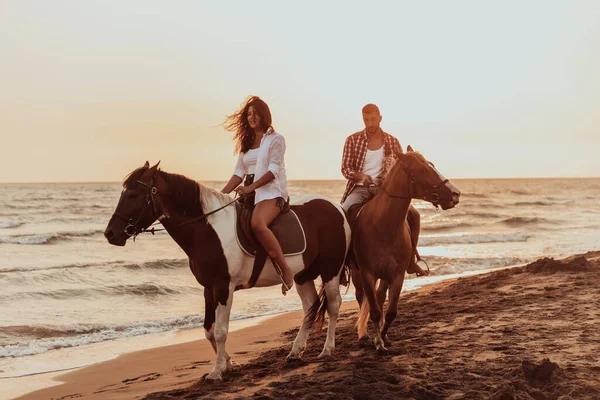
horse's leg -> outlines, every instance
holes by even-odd
[[[214,331],[214,339],[216,342],[216,362],[213,371],[205,378],[209,380],[218,380],[222,379],[222,373],[226,371],[228,364],[228,356],[225,350],[225,343],[227,338],[228,332],[230,314],[235,286],[227,284],[225,285],[221,285],[214,288],[214,292],[215,301],[217,304],[215,312],[216,315]],[[225,304],[221,304],[218,300],[224,297],[224,293],[228,290],[228,295],[226,298]]]
[[[389,287],[388,283],[380,279],[379,284],[377,288],[376,293],[377,302],[382,313],[383,313],[384,309],[384,305],[386,298],[387,292]],[[381,324],[377,329],[381,329]]]
[[[352,281],[355,287],[355,296],[359,306],[362,304],[364,292],[360,278],[360,275],[358,267],[352,264],[351,269],[351,275]]]
[[[210,343],[214,349],[215,355],[217,352],[217,347],[214,335],[215,315],[215,304],[213,292],[211,288],[204,287],[205,309],[205,313],[204,322],[205,334],[206,338]]]
[[[363,286],[366,302],[361,306],[361,310],[359,314],[359,338],[361,338],[366,330],[366,319],[367,309],[371,320],[376,329],[376,335],[374,339],[374,344],[378,350],[385,349],[383,341],[381,337],[379,328],[381,319],[381,315],[382,313],[376,298],[375,287],[376,280],[372,273],[365,268],[361,268],[360,273]]]
[[[311,306],[318,300],[318,295],[315,286],[314,281],[308,281],[300,285],[301,284],[297,284],[296,289],[301,299],[304,315],[304,319],[297,335],[294,341],[292,349],[286,358],[291,359],[299,359],[303,350],[305,349],[307,341],[311,328],[310,324],[305,320]]]
[[[215,311],[215,303],[213,291],[209,288],[204,288],[205,308],[205,315],[204,322],[205,334],[206,338],[210,343],[216,355],[217,353],[217,343],[215,339],[214,329],[215,327],[215,320],[216,316]],[[240,368],[239,364],[234,363],[226,351],[225,356],[226,356],[227,370],[230,371],[235,370]]]
[[[323,350],[318,358],[326,357],[332,355],[335,347],[335,335],[337,320],[339,315],[339,311],[342,301],[340,290],[339,275],[328,282],[324,284],[325,292],[327,299],[327,310],[329,318],[329,324],[327,332],[327,336]]]
[[[399,299],[400,294],[403,284],[405,276],[404,268],[402,273],[398,274],[390,287],[389,299],[389,303],[387,311],[385,315],[385,321],[381,334],[384,339],[387,335],[387,331],[395,319],[397,315],[397,310]]]

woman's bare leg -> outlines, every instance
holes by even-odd
[[[281,269],[283,273],[283,277],[286,287],[282,284],[282,292],[285,296],[287,290],[293,286],[294,280],[294,275],[287,263],[283,254],[280,244],[272,232],[268,227],[275,219],[280,214],[281,210],[277,205],[275,199],[271,199],[262,201],[256,204],[252,215],[251,226],[254,233],[257,239],[265,249],[267,253],[277,264]]]

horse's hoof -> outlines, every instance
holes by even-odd
[[[380,352],[384,352],[388,350],[385,348],[385,344],[383,340],[383,339],[376,337],[375,339],[374,337],[373,343],[375,346],[377,351]]]
[[[385,347],[391,347],[393,343],[389,339],[386,334],[386,337],[383,338],[383,342]]]
[[[387,352],[387,348],[383,345],[385,344],[378,344],[380,345],[376,345],[376,351],[381,354],[385,353]]]
[[[208,374],[205,378],[205,381],[210,382],[222,381],[223,379],[222,374],[221,372],[213,371],[212,372]]]
[[[286,358],[286,362],[289,362],[302,361],[301,354],[299,353],[290,353]]]
[[[234,361],[230,361],[227,366],[227,371],[231,372],[240,371],[241,369],[241,365],[238,363]]]
[[[332,348],[328,349],[324,349],[317,358],[320,359],[326,358],[332,356],[333,352],[334,349]]]

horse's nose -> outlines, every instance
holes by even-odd
[[[114,234],[112,230],[113,229],[107,228],[105,232],[104,233],[105,238],[110,242],[114,237]]]
[[[452,195],[453,201],[455,205],[459,203],[459,201],[460,193],[452,193]]]

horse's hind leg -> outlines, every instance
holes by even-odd
[[[294,341],[292,349],[286,358],[291,359],[299,359],[302,352],[306,346],[307,339],[311,329],[311,325],[309,321],[306,321],[306,317],[313,304],[318,301],[319,298],[315,286],[314,281],[308,281],[300,285],[301,284],[297,284],[296,289],[301,299],[304,315],[304,319],[297,335]]]
[[[332,355],[335,347],[335,335],[337,320],[339,315],[339,311],[342,301],[340,290],[339,275],[328,282],[324,283],[324,287],[327,300],[327,311],[329,318],[329,322],[326,339],[323,350],[318,358],[326,357]]]
[[[405,275],[404,269],[402,273],[397,275],[394,281],[390,287],[389,299],[389,303],[387,311],[385,315],[385,322],[381,334],[382,337],[385,338],[390,327],[397,315],[397,309],[400,295]]]
[[[233,295],[235,287],[232,285],[224,285],[213,289],[213,295],[216,303],[214,331],[214,340],[216,343],[216,362],[212,372],[206,376],[206,380],[218,380],[222,379],[222,373],[226,371],[230,361],[229,357],[225,350],[225,343],[227,339],[231,308],[233,299]],[[225,299],[225,305],[220,301]]]

